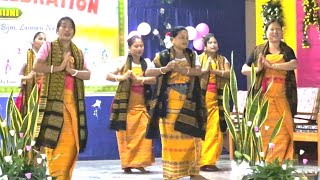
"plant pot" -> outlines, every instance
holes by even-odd
[[[231,179],[236,180],[241,180],[247,175],[251,173],[252,173],[252,171],[251,167],[250,167],[248,162],[243,161],[241,164],[237,164],[237,162],[236,161],[232,161],[231,164]]]

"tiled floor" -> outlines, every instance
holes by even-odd
[[[73,173],[73,180],[113,180],[111,179],[120,180],[132,179],[141,180],[162,180],[162,172],[161,159],[156,159],[155,165],[145,168],[152,172],[148,174],[131,173],[133,174],[124,174],[120,167],[120,160],[108,160],[86,161],[78,161],[75,169]],[[201,175],[211,180],[235,180],[231,176],[231,164],[229,159],[227,155],[223,155],[217,165],[222,171],[216,172],[201,172]],[[305,167],[297,166],[298,169],[302,169],[306,171],[314,172],[315,171],[319,172],[319,167],[313,166],[307,166]],[[184,178],[181,180],[186,180],[190,178]]]

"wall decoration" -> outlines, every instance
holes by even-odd
[[[320,25],[319,12],[319,8],[317,0],[303,0],[303,8],[305,16],[304,15],[303,24],[303,33],[302,48],[309,48],[310,46],[310,42],[309,44],[307,32],[308,28],[312,25],[317,25],[318,31],[319,32],[320,32],[320,28],[319,23]]]
[[[296,42],[297,46],[296,47],[296,55],[298,62],[297,71],[297,83],[298,87],[320,87],[320,75],[319,77],[320,69],[320,60],[319,51],[320,53],[319,25],[315,25],[309,24],[309,25],[306,31],[307,33],[307,42],[309,47],[303,45],[304,39],[304,32],[303,34],[304,25],[303,21],[304,21],[306,15],[305,10],[303,5],[306,0],[296,0],[295,4],[296,10],[296,20],[297,18],[296,29],[297,37]],[[317,0],[317,2],[320,6],[320,0]]]
[[[267,4],[262,5],[262,10],[261,14],[263,21],[263,28],[264,32],[265,32],[266,27],[266,23],[272,19],[276,19],[280,21],[285,25],[283,12],[280,0],[271,0],[266,3]],[[267,39],[266,34],[264,33],[263,38],[266,40]]]

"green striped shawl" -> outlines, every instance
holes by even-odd
[[[39,102],[39,106],[40,112],[39,114],[38,125],[41,125],[40,132],[37,139],[37,146],[43,146],[51,148],[55,148],[59,140],[59,137],[61,133],[64,120],[63,118],[64,100],[64,93],[65,85],[66,71],[62,71],[60,72],[56,72],[51,74],[47,73],[44,79],[40,97]],[[86,146],[87,138],[87,126],[85,110],[85,102],[84,85],[83,80],[74,77],[74,89],[75,105],[77,110],[78,124],[78,128],[80,152],[82,152]],[[51,50],[47,59],[47,64],[50,65],[59,66],[64,59],[63,54],[62,46],[57,39],[51,43]],[[82,53],[80,49],[73,43],[71,43],[71,49],[74,60],[75,69],[83,69],[84,61]]]
[[[34,76],[33,78],[26,80],[22,80],[21,92],[22,94],[21,110],[22,116],[24,118],[27,113],[27,105],[28,99],[36,83],[36,77],[38,76]],[[27,63],[25,69],[24,67],[23,75],[26,76],[32,71],[35,55],[34,51],[32,49],[28,49],[27,54]]]
[[[116,92],[112,105],[110,123],[110,129],[118,131],[119,130],[126,130],[126,126],[128,106],[131,88],[131,83],[130,79],[126,79],[128,80],[121,81],[118,86]],[[148,110],[149,108],[149,103],[151,96],[152,91],[151,90],[151,86],[147,84],[144,84],[144,92],[145,104]],[[125,64],[120,71],[120,74],[124,75],[127,71],[132,69],[132,58],[129,54],[128,56]],[[147,64],[143,57],[140,57],[140,63],[143,71],[144,73],[147,68]]]

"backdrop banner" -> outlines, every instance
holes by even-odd
[[[37,1],[26,0],[22,1],[2,1],[0,7],[0,87],[17,87],[20,83],[17,77],[24,63],[26,63],[27,49],[31,48],[31,44],[35,33],[40,31],[45,33],[48,41],[52,41],[57,38],[56,31],[56,26],[59,19],[65,16],[69,16],[75,21],[76,27],[76,33],[73,41],[81,48],[87,63],[92,73],[91,79],[84,82],[88,86],[100,86],[111,84],[105,80],[106,74],[116,61],[114,61],[119,55],[119,36],[118,1],[110,0],[75,0]]]

